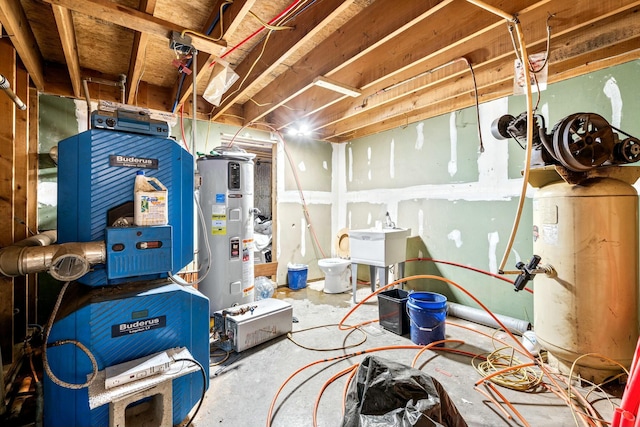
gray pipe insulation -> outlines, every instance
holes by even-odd
[[[53,231],[41,233],[18,242],[10,246],[0,249],[0,274],[5,276],[12,277],[47,271],[53,277],[58,280],[65,281],[76,280],[88,272],[91,266],[95,264],[104,264],[106,260],[106,246],[104,241],[76,243],[66,243],[55,245],[57,233]]]
[[[451,302],[448,302],[448,314],[452,316],[484,325],[489,327],[500,328],[499,324],[484,310]],[[531,329],[531,323],[527,321],[518,319],[512,317],[496,314],[496,316],[512,333],[521,335],[526,331]]]

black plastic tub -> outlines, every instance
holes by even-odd
[[[399,335],[404,335],[410,332],[408,315],[406,309],[406,305],[408,298],[408,292],[400,289],[392,289],[378,293],[378,300],[379,322],[382,327],[387,330]]]

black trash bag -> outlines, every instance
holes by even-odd
[[[467,427],[467,424],[439,382],[420,370],[376,356],[367,356],[358,368],[356,375],[349,387],[346,399],[345,410],[342,427]]]

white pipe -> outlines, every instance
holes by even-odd
[[[11,99],[16,105],[18,109],[22,110],[26,110],[26,106],[22,100],[11,90],[8,80],[0,73],[0,89],[4,90],[4,91]]]
[[[499,325],[486,311],[479,309],[451,302],[448,302],[448,314],[459,318],[481,324],[490,327],[497,328],[501,328]],[[521,335],[526,331],[531,329],[531,323],[527,321],[518,319],[512,317],[496,314],[496,317],[513,333]]]

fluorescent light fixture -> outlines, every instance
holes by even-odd
[[[361,95],[361,91],[356,88],[349,86],[343,84],[327,78],[322,76],[319,76],[314,79],[313,84],[345,95],[353,97],[357,97]]]
[[[264,149],[271,150],[276,141],[257,138],[253,138],[252,136],[244,136],[221,133],[221,145],[226,146],[231,143],[237,146],[245,148]]]

